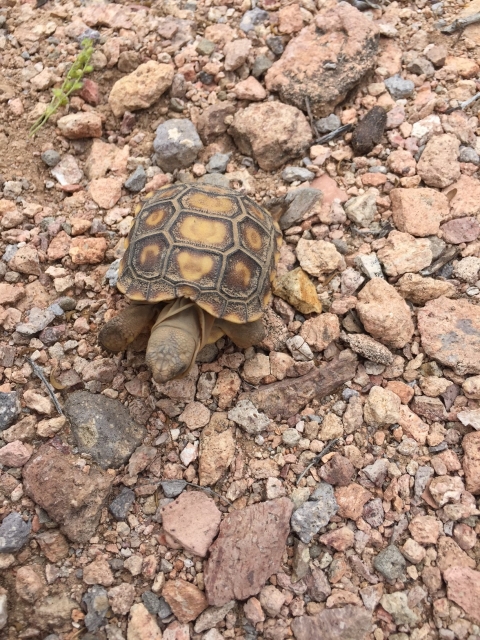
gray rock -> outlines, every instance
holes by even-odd
[[[377,212],[376,197],[374,193],[368,192],[366,193],[351,199],[346,203],[344,207],[347,217],[354,223],[363,227],[367,227],[373,220]]]
[[[269,18],[269,14],[268,12],[257,7],[253,9],[245,12],[240,23],[240,29],[246,33],[254,29],[255,25],[257,25],[267,21]]]
[[[143,189],[145,185],[147,180],[147,176],[143,166],[139,165],[131,175],[127,179],[124,183],[125,188],[130,191],[135,193],[139,192]]]
[[[135,493],[130,488],[124,487],[118,496],[110,503],[109,508],[110,511],[116,520],[124,520],[128,514],[135,500]]]
[[[185,480],[169,480],[167,481],[162,481],[160,484],[162,488],[164,494],[166,498],[174,498],[180,495],[184,490],[187,484]]]
[[[315,122],[315,126],[319,133],[325,134],[333,131],[337,129],[341,126],[341,121],[339,117],[334,114],[328,116],[320,119]]]
[[[395,75],[388,78],[384,81],[385,85],[391,96],[395,100],[409,97],[413,95],[415,88],[413,81],[404,79],[399,75]]]
[[[424,75],[427,77],[431,77],[434,75],[435,71],[433,64],[425,58],[420,57],[415,59],[407,66],[407,70],[411,73],[418,75]]]
[[[210,173],[225,173],[230,158],[230,154],[215,153],[210,159],[206,166],[207,171]]]
[[[236,423],[244,429],[249,434],[257,435],[266,429],[270,423],[270,419],[263,413],[259,412],[252,402],[247,399],[238,401],[237,405],[228,411],[228,418]]]
[[[381,487],[386,478],[389,464],[387,459],[383,458],[378,458],[373,464],[365,466],[362,471],[365,475],[376,487]]]
[[[172,616],[172,611],[170,607],[164,598],[163,597],[159,599],[159,605],[158,609],[157,614],[160,620],[161,620],[168,618],[171,614]]]
[[[252,69],[252,74],[255,78],[259,78],[271,67],[273,63],[268,57],[264,56],[258,56],[255,60]]]
[[[65,312],[74,310],[76,307],[76,301],[72,298],[67,296],[59,298],[56,302],[56,304]]]
[[[278,36],[274,36],[266,38],[266,43],[268,47],[275,55],[279,56],[283,53],[284,49],[283,41],[282,37]]]
[[[291,527],[297,534],[303,543],[308,544],[319,530],[327,525],[332,517],[338,510],[338,505],[335,499],[332,485],[321,482],[313,493],[310,501],[306,502],[293,513],[291,519]]]
[[[197,43],[196,47],[196,51],[201,55],[210,56],[214,52],[215,48],[215,43],[205,38],[201,38]],[[182,96],[176,96],[179,97],[184,97]]]
[[[383,365],[388,365],[392,364],[394,356],[389,349],[369,336],[362,334],[350,334],[342,333],[341,336],[342,340],[347,343],[354,352],[359,354],[371,361]]]
[[[419,466],[417,470],[415,475],[414,490],[414,494],[415,498],[418,498],[422,495],[426,488],[428,481],[434,473],[433,467],[426,466]]]
[[[145,591],[142,595],[142,601],[145,606],[151,615],[155,615],[158,613],[160,606],[160,599],[157,595],[150,591]]]
[[[109,398],[99,394],[93,394],[86,391],[76,391],[68,397],[64,410],[71,423],[72,434],[81,453],[88,453],[96,463],[104,469],[111,468],[117,468],[126,462],[137,447],[141,444],[146,432],[145,428],[139,425],[132,420],[128,411],[119,400]]]
[[[82,599],[82,603],[86,606],[87,612],[84,620],[86,628],[90,632],[94,632],[107,623],[106,616],[109,608],[109,604],[107,592],[104,588],[98,585],[94,585],[87,590]]]
[[[8,428],[13,423],[20,411],[20,407],[16,392],[0,392],[0,432]]]
[[[379,261],[375,253],[359,255],[355,260],[355,263],[368,278],[385,278]]]
[[[406,625],[415,626],[419,620],[418,616],[408,605],[408,599],[407,592],[395,592],[388,594],[384,594],[381,599],[381,604],[384,609],[393,616],[394,621],[396,625]]]
[[[384,518],[384,511],[382,501],[380,498],[375,498],[364,505],[362,517],[372,528],[377,528],[383,524]]]
[[[284,181],[290,183],[296,181],[308,181],[314,179],[315,175],[312,171],[302,167],[292,166],[287,166],[282,172],[281,176]]]
[[[53,150],[47,150],[41,154],[41,158],[44,163],[48,166],[51,167],[55,167],[60,161],[60,155],[57,151]]]
[[[230,179],[226,176],[219,173],[211,173],[213,174],[208,174],[201,176],[198,180],[199,183],[204,184],[226,188],[230,188]]]
[[[283,443],[289,447],[296,446],[301,438],[300,434],[295,428],[290,428],[285,430],[282,434],[282,439]]]
[[[414,439],[410,438],[406,438],[397,446],[397,452],[404,456],[411,457],[415,454],[418,448],[418,444]]]
[[[194,629],[197,634],[212,628],[224,619],[227,614],[236,604],[234,600],[233,600],[222,606],[212,606],[203,611],[196,620]]]
[[[0,527],[0,553],[14,553],[20,550],[27,542],[31,529],[31,521],[25,522],[19,513],[14,511],[4,518]]]
[[[458,158],[459,162],[470,163],[476,165],[480,165],[480,157],[474,149],[470,147],[461,147]]]
[[[187,119],[172,119],[160,124],[157,128],[154,143],[154,148],[156,155],[156,163],[165,171],[173,171],[177,169],[185,168],[192,164],[196,159],[199,152],[203,147],[202,142],[193,123]]]
[[[390,580],[400,579],[404,574],[406,566],[406,560],[395,545],[390,545],[376,556],[373,561],[374,568],[386,578]]]
[[[118,279],[120,259],[118,259],[111,263],[105,275],[105,279],[111,287],[116,287]]]
[[[318,189],[307,187],[298,189],[288,192],[285,198],[285,203],[288,207],[281,217],[279,223],[280,227],[283,231],[303,219],[304,215],[312,209],[313,207],[323,196],[322,192]]]
[[[56,315],[53,310],[49,307],[45,309],[41,309],[34,307],[27,312],[27,317],[26,322],[20,323],[16,325],[16,331],[24,336],[32,336],[40,332],[44,329],[55,319]]]

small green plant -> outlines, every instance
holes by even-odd
[[[42,115],[32,126],[30,130],[30,135],[33,136],[49,119],[60,107],[68,105],[70,93],[81,89],[83,85],[82,80],[85,75],[93,71],[93,67],[89,63],[94,50],[93,41],[87,37],[81,43],[81,50],[77,58],[70,68],[64,81],[61,87],[52,89],[53,98],[45,111]]]

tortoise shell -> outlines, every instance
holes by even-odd
[[[149,196],[139,208],[128,237],[126,251],[121,261],[117,288],[131,300],[154,303],[185,297],[195,302],[210,315],[237,323],[258,320],[271,297],[271,283],[275,275],[275,267],[281,242],[281,233],[269,213],[250,198],[232,190],[209,185],[188,183],[167,186]]]

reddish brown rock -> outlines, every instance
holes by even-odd
[[[311,348],[316,351],[323,351],[330,343],[339,338],[340,330],[339,320],[337,315],[328,313],[324,313],[305,321],[299,333]]]
[[[72,239],[69,251],[70,256],[74,264],[96,264],[101,263],[104,257],[107,247],[106,239],[101,237],[97,238],[92,238],[79,236]]]
[[[266,98],[267,94],[263,86],[253,76],[249,76],[248,78],[236,84],[234,92],[239,100],[261,101]]]
[[[15,305],[21,298],[25,296],[25,290],[22,285],[21,287],[1,282],[0,285],[0,296],[1,304],[6,306]]]
[[[372,498],[372,493],[357,483],[352,483],[348,485],[340,487],[335,490],[335,498],[338,504],[339,508],[337,516],[350,519],[357,521],[361,516],[365,503]]]
[[[421,544],[436,544],[441,530],[441,524],[439,520],[432,516],[428,516],[416,515],[411,521],[409,525],[409,529],[415,541]]]
[[[277,169],[290,159],[305,153],[312,140],[312,133],[308,121],[301,111],[291,106],[275,101],[268,101],[250,106],[236,113],[231,126],[228,131],[233,137],[240,151],[255,158],[262,169],[269,171]]]
[[[199,117],[197,126],[198,132],[202,140],[205,144],[209,144],[213,142],[219,137],[226,134],[229,125],[225,122],[226,118],[234,114],[236,110],[235,106],[229,102],[220,102],[206,108]]]
[[[51,261],[61,260],[63,258],[68,254],[71,242],[71,238],[62,230],[53,238],[48,247],[47,254],[48,259]]]
[[[468,618],[473,622],[480,625],[480,572],[464,567],[453,567],[448,569],[444,573],[444,578],[447,583],[447,592],[448,598],[460,606],[466,613]]]
[[[358,294],[357,312],[368,333],[372,336],[388,346],[401,349],[412,337],[414,328],[409,307],[396,291],[394,287],[381,278],[372,278]]]
[[[92,112],[82,112],[69,114],[59,119],[57,125],[63,136],[69,139],[94,138],[100,138],[102,135],[102,120],[99,114]]]
[[[235,439],[233,433],[233,429],[227,429],[223,430],[221,425],[211,420],[210,424],[202,430],[200,440],[199,463],[199,481],[201,486],[206,486],[215,484],[226,471],[234,459],[235,453]],[[225,414],[225,422],[228,426],[228,421]]]
[[[347,486],[351,481],[355,471],[351,461],[336,452],[333,457],[325,464],[321,466],[319,476],[326,482],[335,486]]]
[[[68,556],[69,546],[65,537],[58,531],[52,530],[54,531],[46,531],[36,535],[36,540],[40,546],[41,550],[45,556],[50,562],[55,563],[66,558]]]
[[[467,491],[475,495],[480,495],[480,432],[473,432],[466,435],[463,439],[462,444],[464,452],[463,466],[463,470],[465,474]]]
[[[43,445],[24,467],[23,474],[25,493],[47,512],[52,519],[60,525],[66,536],[75,542],[85,543],[93,536],[101,516],[101,510],[105,505],[114,478],[92,465],[88,474],[83,473],[80,466],[76,466],[77,458],[68,455],[48,445]]]
[[[319,539],[321,543],[331,547],[338,551],[344,551],[354,545],[354,534],[352,530],[347,527],[342,527],[321,535]]]
[[[215,504],[214,500],[202,492],[191,491],[183,493],[174,501],[165,506],[162,512],[162,520],[165,531],[179,544],[186,550],[198,556],[204,557],[218,532],[221,518],[221,514]]]
[[[273,64],[266,74],[266,86],[269,91],[278,92],[282,101],[292,104],[301,109],[305,109],[305,98],[308,97],[314,115],[319,116],[331,114],[335,106],[344,100],[346,95],[375,64],[378,45],[377,27],[354,7],[343,5],[317,14],[314,23],[305,28],[289,42],[281,58]],[[335,67],[331,68],[325,63],[335,61]]]
[[[328,640],[364,640],[371,631],[372,619],[372,614],[364,608],[347,604],[345,607],[330,609],[325,609],[318,614],[313,616],[306,615],[294,618],[291,625],[296,640],[311,640],[315,639]]]
[[[0,448],[0,464],[4,465],[7,467],[21,467],[26,464],[26,463],[32,455],[33,449],[29,444],[24,443],[19,440],[15,440]]]
[[[162,595],[170,606],[174,614],[181,623],[187,623],[195,619],[207,608],[208,604],[205,594],[194,585],[183,580],[178,579],[168,581],[162,591]]]
[[[96,560],[87,565],[83,570],[83,579],[85,583],[90,585],[99,584],[105,586],[110,586],[113,584],[114,580],[113,574],[107,561],[102,559],[96,559]]]
[[[320,398],[324,397],[355,376],[357,360],[354,354],[348,350],[343,350],[338,358],[323,364],[304,375],[298,378],[285,380],[261,387],[256,390],[241,397],[250,399],[257,409],[264,412],[273,419],[277,416],[287,418],[292,416],[304,408],[307,403],[314,398]]]
[[[93,106],[97,106],[100,101],[99,88],[98,84],[94,81],[88,78],[84,78],[82,81],[82,88],[78,95],[89,104]]]
[[[443,297],[428,302],[423,308],[418,310],[418,325],[424,350],[428,355],[445,365],[452,368],[461,375],[468,373],[480,373],[480,308],[465,299],[453,300]]]
[[[38,572],[31,566],[23,566],[18,569],[16,574],[15,589],[16,593],[24,600],[31,603],[35,602],[43,593],[45,589],[45,584]]]
[[[465,217],[463,218],[457,218],[448,222],[441,227],[443,238],[447,243],[456,244],[460,244],[466,242],[471,242],[477,239],[480,234],[480,225],[476,218],[472,217]]]
[[[467,216],[477,216],[480,212],[480,182],[475,177],[462,175],[457,182],[451,185],[446,192],[448,196],[452,196],[450,202],[450,210],[448,218],[461,218]]]
[[[437,234],[442,220],[447,218],[449,208],[447,197],[443,194],[433,189],[427,188],[410,189],[404,188],[392,189],[390,193],[392,204],[393,221],[398,230],[419,237],[423,237]]]
[[[92,198],[99,207],[106,209],[111,209],[117,203],[121,196],[122,182],[121,180],[114,178],[98,178],[90,182],[89,191]]]
[[[157,623],[155,618],[147,609],[143,603],[135,603],[130,610],[130,618],[128,623],[127,636],[127,640],[162,640],[162,633]]]
[[[447,570],[453,567],[460,567],[474,569],[477,563],[463,551],[452,538],[445,536],[439,537],[437,550],[438,554],[437,561],[437,565],[443,573]]]
[[[210,555],[205,568],[205,587],[209,604],[217,606],[223,605],[233,599],[244,600],[260,591],[269,577],[279,570],[287,536],[289,532],[289,523],[294,504],[288,498],[279,498],[256,504],[239,511],[234,511],[226,516],[221,525],[218,538],[210,548]]]

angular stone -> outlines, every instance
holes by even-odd
[[[307,273],[316,277],[338,270],[342,271],[347,267],[344,258],[337,250],[333,243],[320,240],[310,240],[301,238],[296,246],[296,254],[302,268]]]
[[[27,542],[31,529],[31,521],[25,522],[18,512],[13,511],[5,517],[0,525],[0,553],[3,554],[14,553],[20,550]]]
[[[349,334],[343,333],[341,337],[343,341],[347,343],[352,350],[360,355],[373,362],[384,365],[392,365],[394,357],[390,350],[386,347],[369,336],[362,334]]]
[[[350,484],[355,471],[351,461],[337,453],[336,452],[328,462],[321,466],[319,474],[324,481],[335,486],[346,486]]]
[[[162,640],[162,633],[154,617],[149,613],[144,604],[140,603],[135,603],[130,610],[130,617],[127,630],[127,640]]]
[[[80,466],[76,466],[76,458],[65,454],[48,445],[42,445],[24,468],[23,473],[25,493],[47,512],[51,518],[59,524],[67,537],[75,542],[85,543],[93,536],[101,516],[101,510],[105,505],[114,478],[104,473],[92,465],[89,474],[83,473]]]
[[[171,85],[173,80],[174,72],[173,66],[166,64],[161,64],[155,61],[152,60],[140,65],[134,72],[121,78],[114,85],[110,93],[108,101],[111,108],[115,116],[119,118],[123,116],[126,111],[134,111],[147,108],[154,104],[160,97]]]
[[[457,137],[451,134],[444,134],[442,135],[434,136],[427,144],[417,165],[417,173],[429,187],[444,188],[450,185],[460,177],[460,164],[457,159],[458,157],[460,142]]]
[[[318,298],[315,286],[304,271],[299,267],[274,280],[273,286],[273,293],[290,304],[302,314],[321,313],[322,309],[322,304]]]
[[[476,565],[475,560],[462,550],[452,538],[445,536],[441,536],[438,541],[437,552],[438,552],[437,565],[442,572],[444,572],[452,567],[460,567],[474,569]]]
[[[78,391],[69,395],[65,404],[65,412],[71,422],[72,432],[80,452],[89,454],[103,469],[116,468],[127,462],[133,452],[141,443],[146,433],[145,428],[137,424],[131,419],[128,411],[119,400],[109,398],[105,396],[84,391]]]
[[[370,391],[368,398],[364,406],[364,417],[365,421],[368,425],[377,427],[394,424],[398,422],[401,402],[399,397],[393,392],[378,386],[373,386]]]
[[[194,162],[198,154],[203,149],[203,144],[193,123],[185,118],[168,120],[159,125],[156,130],[156,136],[153,144],[156,155],[156,163],[165,171],[171,172],[175,170],[187,167]]]
[[[319,637],[323,640],[364,640],[371,631],[372,619],[372,613],[361,607],[350,605],[347,606],[333,609],[325,609],[318,614],[313,616],[302,616],[294,618],[291,624],[296,640],[312,640]]]
[[[396,291],[394,287],[380,278],[374,278],[368,282],[358,295],[357,312],[367,332],[384,344],[390,347],[401,348],[410,340],[413,334],[414,328],[409,307]]]
[[[480,373],[480,311],[477,306],[464,299],[452,300],[441,297],[427,303],[418,313],[418,325],[422,341],[422,346],[427,354],[443,364],[453,368],[458,374],[463,375],[467,373]]]
[[[403,298],[410,300],[417,305],[424,304],[429,301],[443,296],[448,297],[452,297],[456,292],[455,286],[449,282],[427,277],[423,277],[418,274],[407,273],[398,280],[397,285],[398,291]]]
[[[466,217],[462,218],[457,218],[448,222],[441,227],[443,238],[447,243],[456,244],[460,244],[466,242],[474,242],[480,235],[480,225],[476,218],[472,217]]]
[[[444,578],[447,583],[447,592],[448,598],[460,606],[465,612],[470,620],[478,625],[480,622],[480,611],[478,605],[480,601],[480,572],[464,567],[453,567],[447,569],[444,573]]]
[[[303,376],[293,379],[287,379],[264,386],[246,395],[258,409],[265,412],[272,420],[278,416],[285,418],[291,417],[303,409],[308,402],[314,398],[320,398],[324,397],[355,376],[357,361],[355,356],[348,349],[341,352],[339,357],[314,369]]]
[[[15,420],[20,411],[20,406],[16,392],[0,392],[0,432],[6,430]]]
[[[238,112],[235,116],[232,124],[228,131],[233,137],[241,153],[254,157],[262,169],[269,171],[277,169],[288,160],[303,154],[311,143],[312,139],[312,134],[310,126],[303,113],[294,107],[274,101],[270,101],[252,105]]]
[[[376,570],[390,580],[401,579],[404,575],[406,565],[406,561],[395,545],[390,545],[376,556],[373,561],[373,564]]]
[[[175,501],[165,506],[162,511],[162,521],[164,530],[179,544],[187,551],[201,557],[205,557],[211,544],[218,532],[221,518],[221,514],[212,498],[208,497],[204,492],[183,492]]]
[[[69,139],[94,138],[100,138],[102,135],[102,120],[100,115],[92,111],[88,112],[79,111],[81,112],[66,115],[58,119],[57,125],[63,136]]]
[[[181,623],[187,623],[195,619],[207,608],[208,604],[205,594],[194,585],[181,579],[167,581],[162,593],[163,596],[171,608],[174,614]]]
[[[372,494],[367,489],[356,483],[352,483],[346,486],[338,487],[335,491],[335,497],[339,507],[338,513],[339,517],[351,519],[355,521],[361,517],[365,503],[372,498]]]
[[[294,511],[291,520],[291,528],[298,536],[303,543],[308,544],[319,530],[327,525],[332,517],[336,514],[339,508],[334,495],[332,487],[326,483],[321,483],[311,498],[315,498],[306,502]]]
[[[409,525],[409,529],[415,541],[421,544],[436,544],[441,530],[441,524],[439,520],[433,516],[428,516],[416,515],[411,521]]]
[[[200,439],[199,464],[199,482],[201,486],[206,486],[215,484],[226,471],[234,459],[235,451],[235,441],[232,429],[222,429],[220,424],[216,423],[212,420],[210,424],[203,429]]]
[[[289,532],[289,521],[294,504],[287,497],[256,504],[239,511],[235,511],[227,515],[220,526],[220,534],[210,549],[210,556],[205,567],[205,586],[209,604],[220,606],[234,599],[243,600],[258,593],[270,576],[279,570],[287,536]]]
[[[418,272],[431,264],[433,256],[430,246],[430,242],[426,239],[416,239],[410,234],[397,231],[392,231],[389,235],[385,245],[377,253],[378,258],[382,264],[387,275],[392,276],[398,276],[407,273],[414,273]]]
[[[338,339],[340,334],[340,326],[337,314],[325,313],[309,319],[304,322],[300,331],[301,336],[314,351],[322,351],[332,342]]]
[[[354,7],[341,5],[319,13],[311,25],[304,28],[297,37],[290,41],[280,59],[272,65],[265,77],[267,90],[279,93],[281,100],[305,110],[305,97],[308,97],[314,116],[318,117],[332,113],[335,106],[344,100],[346,95],[374,65],[378,46],[377,28]],[[334,65],[327,65],[334,60]]]
[[[480,495],[480,432],[473,432],[464,436],[462,443],[464,453],[463,466],[463,470],[465,474],[467,491],[475,495]]]

